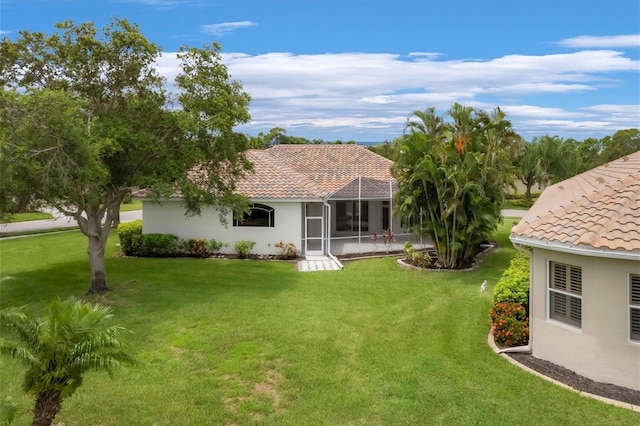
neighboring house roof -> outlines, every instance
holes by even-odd
[[[640,259],[640,151],[598,167],[546,188],[533,206],[520,222],[512,228],[511,242],[532,246],[546,247],[569,252],[578,252],[586,255],[635,259]]]
[[[341,189],[359,177],[364,179],[388,182],[395,182],[390,170],[393,162],[363,147],[351,144],[341,145],[327,145],[301,144],[299,145],[277,145],[265,150],[249,150],[246,157],[254,164],[254,172],[247,175],[237,186],[237,192],[252,199],[319,199]]]

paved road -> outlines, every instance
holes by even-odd
[[[52,219],[20,222],[0,224],[0,234],[12,232],[23,232],[45,230],[59,228],[70,228],[78,226],[75,219],[59,214]],[[120,216],[121,222],[125,222],[143,218],[141,209],[135,211],[121,212]]]
[[[23,232],[61,228],[71,228],[77,226],[77,222],[73,219],[62,215],[57,215],[52,219],[0,224],[0,234],[12,232]],[[125,222],[143,218],[141,209],[136,211],[122,212],[121,215],[121,222]],[[503,210],[503,216],[508,217],[523,217],[526,211],[520,210]]]

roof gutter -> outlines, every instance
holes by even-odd
[[[543,240],[517,235],[512,233],[509,238],[514,245],[518,244],[520,245],[557,251],[573,254],[596,257],[625,260],[640,261],[640,251],[619,251],[608,249],[599,249],[591,247],[573,245],[571,244],[565,244],[547,240]]]

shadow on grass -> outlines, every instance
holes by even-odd
[[[111,257],[106,260],[107,281],[110,291],[101,295],[86,296],[90,283],[90,272],[87,260],[62,262],[5,276],[0,283],[1,307],[18,306],[26,304],[38,304],[58,297],[63,298],[73,296],[110,305],[115,308],[145,305],[147,309],[159,311],[181,308],[190,303],[201,303],[209,299],[219,299],[227,293],[244,294],[251,298],[268,299],[295,283],[295,273],[293,264],[284,262],[241,261],[242,260],[130,258]]]

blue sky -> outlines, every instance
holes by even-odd
[[[180,45],[201,46],[216,40],[222,45],[223,59],[231,74],[251,96],[251,122],[238,129],[252,135],[280,126],[291,135],[328,140],[385,141],[401,135],[409,113],[434,106],[443,114],[455,101],[489,111],[499,105],[507,114],[517,132],[527,139],[547,134],[580,140],[612,134],[619,129],[640,127],[640,1],[627,0],[297,0],[0,0],[0,34],[15,39],[19,30],[53,32],[53,23],[68,19],[78,22],[91,21],[101,27],[116,15],[139,24],[146,37],[164,48],[159,70],[170,80],[178,73],[174,54]]]

